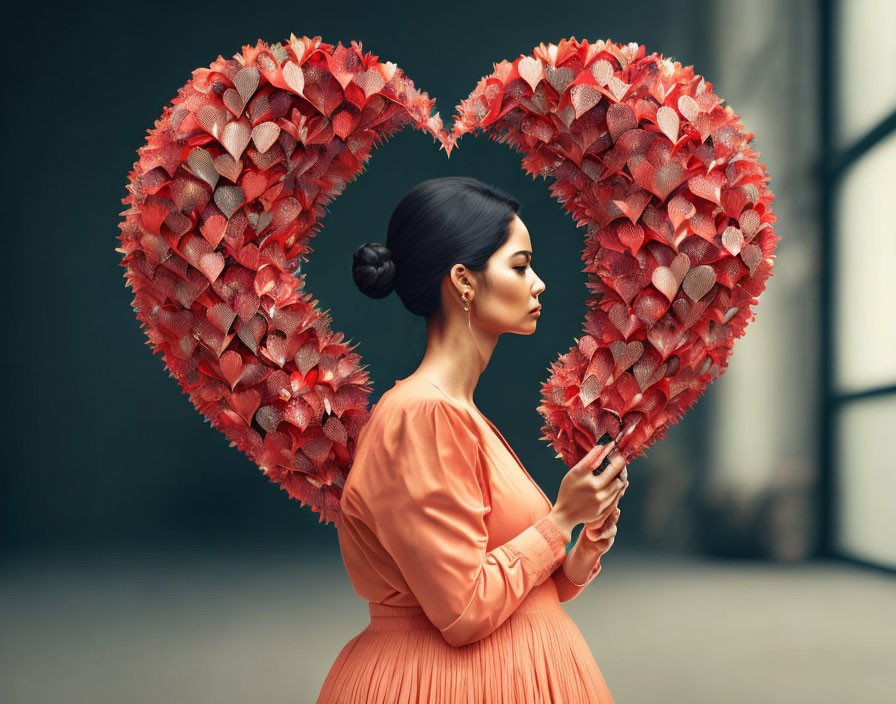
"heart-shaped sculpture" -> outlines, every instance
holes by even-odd
[[[586,233],[583,255],[590,294],[581,339],[553,365],[542,390],[543,436],[569,466],[608,434],[628,462],[666,434],[726,366],[735,339],[742,335],[772,269],[777,240],[765,170],[737,116],[693,70],[632,44],[570,40],[536,47],[531,55],[497,64],[460,105],[450,135],[429,100],[397,66],[362,50],[360,43],[335,47],[315,38],[291,36],[288,42],[243,47],[241,53],[196,70],[151,130],[132,170],[119,235],[126,282],[134,291],[133,307],[150,343],[196,408],[291,496],[320,514],[320,521],[339,523],[339,500],[359,432],[368,418],[369,380],[359,357],[304,288],[302,266],[327,205],[361,174],[374,146],[408,124],[433,136],[449,156],[459,137],[477,129],[521,152],[526,172],[554,179],[549,189]]]

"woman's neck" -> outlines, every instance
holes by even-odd
[[[497,342],[497,336],[491,336],[472,330],[466,314],[450,316],[448,321],[431,320],[427,325],[427,347],[422,361],[412,376],[423,378],[438,386],[448,396],[475,409],[473,395],[480,376],[487,366]]]

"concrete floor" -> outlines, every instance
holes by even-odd
[[[218,553],[198,549],[178,555],[70,555],[5,559],[0,574],[0,698],[6,704],[131,704],[181,702],[313,703],[326,674],[342,646],[368,624],[367,606],[354,595],[341,562],[317,560],[312,568],[299,565],[302,555]],[[896,642],[896,578],[836,562],[784,567],[757,563],[727,563],[675,556],[618,553],[606,556],[603,572],[591,587],[565,607],[583,632],[618,704],[722,704],[859,702],[873,704],[893,701]]]

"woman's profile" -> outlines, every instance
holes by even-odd
[[[560,604],[577,596],[600,572],[600,556],[613,544],[619,512],[617,505],[628,483],[624,460],[616,455],[604,473],[592,473],[613,447],[596,445],[564,478],[554,504],[536,484],[500,432],[474,405],[473,392],[502,332],[529,335],[536,329],[544,283],[532,269],[533,247],[516,200],[499,189],[469,177],[447,177],[423,181],[404,196],[390,219],[386,244],[367,242],[354,251],[353,277],[361,292],[380,299],[394,290],[409,311],[426,319],[426,351],[417,369],[383,393],[358,437],[353,464],[341,494],[340,550],[355,593],[369,604],[370,624],[343,647],[326,678],[317,701],[323,704],[342,702],[550,702],[611,704],[613,699],[584,637]],[[596,544],[582,536],[568,555],[566,547],[577,524],[597,522],[602,532]]]

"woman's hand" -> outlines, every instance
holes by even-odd
[[[617,531],[617,523],[621,512],[618,506],[618,502],[625,490],[623,488],[605,519],[585,526],[580,533],[576,543],[567,555],[563,569],[571,581],[578,585],[585,584],[589,578],[601,556],[607,552],[613,545]]]
[[[552,517],[568,541],[574,527],[580,523],[602,522],[618,500],[619,493],[627,486],[627,466],[622,455],[615,455],[607,468],[596,476],[594,471],[615,446],[615,442],[603,446],[597,445],[579,462],[569,470],[561,483],[557,500],[552,509]]]
[[[613,461],[621,463],[622,467],[619,476],[624,482],[615,494],[612,502],[595,521],[586,523],[581,532],[577,543],[584,539],[594,547],[592,548],[602,554],[608,551],[614,542],[616,533],[616,527],[620,512],[618,505],[629,485],[627,470],[627,465],[622,457],[617,455]]]
[[[595,553],[598,557],[608,551],[613,545],[617,531],[617,524],[621,511],[615,504],[612,511],[605,520],[591,524],[586,524],[581,531],[576,544],[583,543],[585,551],[593,558]],[[626,492],[624,488],[619,497]]]

